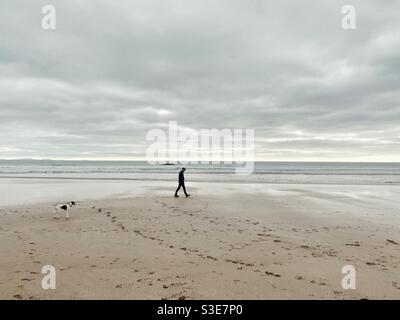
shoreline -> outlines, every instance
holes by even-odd
[[[168,196],[173,195],[178,182],[169,180],[162,181],[158,180],[137,180],[133,181],[105,180],[103,184],[99,184],[95,179],[52,179],[46,184],[46,178],[38,179],[26,179],[21,178],[15,180],[11,179],[8,184],[0,183],[0,207],[9,208],[16,206],[37,204],[54,202],[83,201],[92,201],[106,199],[117,199],[150,195],[161,196]],[[370,193],[384,194],[383,200],[397,199],[400,195],[400,185],[396,184],[348,184],[326,183],[322,184],[316,183],[266,183],[262,182],[256,183],[248,182],[236,183],[238,182],[223,183],[218,181],[212,183],[204,181],[197,182],[189,181],[187,185],[188,189],[192,190],[197,194],[204,196],[216,195],[221,196],[245,193],[256,193],[262,196],[273,196],[277,193],[293,193],[293,190],[299,190],[301,195],[301,190],[322,192],[347,193],[356,197],[368,197]],[[23,179],[25,183],[18,183]]]

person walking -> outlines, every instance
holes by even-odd
[[[185,182],[184,173],[186,169],[184,168],[183,167],[179,173],[178,184],[179,182],[178,188],[177,188],[175,193],[175,197],[179,197],[178,194],[178,192],[182,186],[185,196],[188,197],[191,195],[186,193]]]

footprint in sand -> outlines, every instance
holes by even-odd
[[[66,267],[62,267],[58,270],[63,271],[64,271],[68,270],[72,268],[72,266],[68,266]]]
[[[346,243],[345,246],[351,246],[360,247],[360,243],[357,241],[353,243]]]
[[[281,277],[281,275],[280,274],[276,274],[272,272],[266,271],[265,274],[268,274],[266,275],[277,277]]]

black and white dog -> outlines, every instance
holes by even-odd
[[[76,205],[76,202],[74,201],[70,201],[70,202],[62,204],[56,204],[54,208],[54,218],[57,219],[59,218],[59,210],[64,210],[66,214],[66,219],[70,219],[69,210],[71,208]]]

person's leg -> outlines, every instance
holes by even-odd
[[[189,196],[186,191],[185,184],[182,184],[182,186],[185,196],[188,197]]]
[[[177,188],[175,193],[175,197],[178,197],[178,194],[177,194],[181,187],[181,185],[179,182],[178,188]]]

